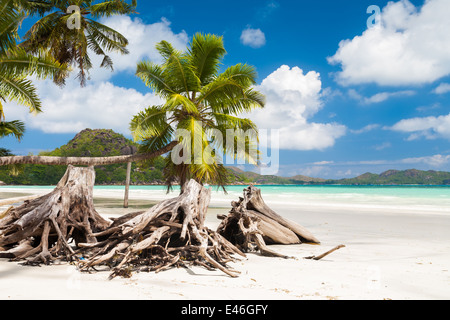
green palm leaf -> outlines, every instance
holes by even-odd
[[[96,18],[135,13],[136,1],[129,2],[120,0],[104,1],[95,3],[89,0],[69,1],[27,1],[31,2],[37,2],[33,5],[27,4],[25,0],[20,0],[21,6],[32,14],[38,14],[42,17],[34,24],[24,36],[24,40],[20,45],[26,52],[34,54],[43,49],[47,51],[61,63],[75,66],[80,70],[77,76],[81,85],[85,85],[89,74],[89,70],[93,67],[89,53],[91,49],[95,54],[104,56],[100,67],[113,69],[113,60],[108,56],[108,52],[117,52],[121,54],[128,54],[128,40],[117,31],[95,20]],[[80,29],[67,28],[68,22],[72,21],[77,18],[80,22]],[[72,13],[67,13],[67,8],[72,5],[76,5],[81,9]]]
[[[136,74],[144,83],[148,87],[155,91],[156,94],[163,97],[167,97],[170,95],[175,93],[174,89],[170,87],[169,83],[166,80],[163,67],[148,61],[140,61],[137,66]]]
[[[159,96],[165,99],[165,105],[148,108],[133,118],[130,128],[136,141],[140,141],[145,148],[151,150],[156,145],[164,145],[171,139],[180,142],[167,156],[164,174],[168,187],[177,181],[182,185],[191,178],[204,183],[216,184],[223,186],[228,183],[228,173],[222,162],[223,154],[227,153],[236,158],[246,159],[250,163],[257,164],[258,153],[253,151],[258,143],[256,125],[250,120],[237,116],[243,112],[249,112],[256,108],[264,108],[264,96],[253,88],[257,76],[254,67],[244,64],[239,64],[227,68],[223,73],[219,73],[221,62],[225,54],[222,36],[196,34],[186,52],[180,52],[166,41],[159,42],[156,47],[164,62],[159,65],[144,60],[137,65],[136,75]],[[239,132],[248,133],[247,136],[233,138],[233,144],[229,145],[213,135],[225,137],[229,129]],[[170,132],[163,129],[168,127],[173,128]]]
[[[53,78],[56,83],[62,83],[67,76],[69,69],[67,66],[60,63],[52,56],[47,52],[40,49],[36,55],[31,55],[25,52],[25,50],[21,48],[17,48],[14,50],[10,50],[5,54],[0,56],[0,73],[5,77],[19,77],[27,75],[37,77],[38,79]]]
[[[226,53],[226,51],[223,45],[223,38],[215,35],[204,35],[199,33],[199,34],[194,35],[189,51],[189,57],[191,66],[193,67],[197,76],[200,80],[202,85],[206,85],[212,81],[219,71],[220,63]]]
[[[124,1],[118,0],[114,0],[110,1],[105,1],[101,3],[93,4],[95,5],[90,6],[91,15],[95,18],[104,17],[109,17],[115,15],[120,15],[136,13],[135,11],[137,3],[137,1],[134,1],[130,4]]]
[[[11,136],[15,137],[19,142],[22,138],[25,132],[25,126],[23,122],[16,120],[14,121],[9,121],[11,122],[4,121],[0,121],[0,138]]]
[[[41,112],[41,103],[38,97],[36,90],[31,81],[23,78],[13,78],[5,76],[0,73],[0,96],[11,101],[15,101],[25,106],[29,107],[30,112],[35,113]]]

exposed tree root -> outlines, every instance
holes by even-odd
[[[78,262],[80,270],[87,271],[98,265],[107,265],[112,271],[110,278],[118,276],[130,276],[132,272],[141,271],[153,271],[158,272],[173,267],[187,267],[191,264],[201,265],[209,269],[218,269],[232,277],[236,277],[239,272],[228,267],[225,263],[236,260],[231,255],[236,254],[245,255],[220,235],[204,226],[205,217],[210,200],[211,192],[192,180],[185,187],[183,193],[175,198],[162,201],[143,213],[137,213],[122,217],[114,222],[109,228],[103,231],[100,235],[107,235],[106,240],[96,243],[79,243],[81,248],[77,253],[83,255],[83,259]]]
[[[26,201],[21,206],[8,209],[0,220],[0,247],[4,250],[0,253],[0,257],[9,258],[15,260],[27,260],[27,264],[33,265],[43,263],[47,264],[56,259],[63,259],[70,260],[74,252],[73,246],[68,243],[73,240],[76,245],[81,242],[98,242],[93,234],[106,229],[111,224],[97,213],[93,205],[93,187],[95,179],[95,173],[93,167],[85,168],[77,168],[70,165],[65,174],[56,187],[51,193],[30,201]]]
[[[306,242],[318,244],[319,242],[308,230],[294,222],[285,219],[268,207],[265,203],[262,198],[260,189],[250,186],[244,190],[243,197],[236,202],[232,202],[232,208],[228,216],[218,216],[218,218],[223,220],[216,231],[241,250],[245,252],[250,251],[260,251],[262,255],[287,258],[289,257],[269,249],[266,243],[273,244],[298,244],[302,242]]]

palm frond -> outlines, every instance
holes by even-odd
[[[223,43],[223,37],[209,34],[205,35],[199,33],[194,36],[190,46],[189,53],[190,64],[194,69],[197,76],[200,80],[202,85],[206,85],[212,81],[219,71],[221,61],[226,53]]]
[[[256,84],[257,73],[254,67],[246,64],[239,63],[233,66],[228,67],[220,76],[232,80],[237,83],[244,88],[247,88],[251,86]]]
[[[162,110],[160,106],[153,106],[146,109],[135,116],[134,116],[130,123],[130,130],[132,134],[134,141],[142,141],[149,140],[155,137],[162,136],[168,132],[174,130],[167,127],[171,127],[169,122],[168,124],[166,111]]]
[[[51,55],[46,51],[40,49],[36,55],[28,54],[23,48],[17,48],[14,50],[10,50],[4,55],[0,55],[0,73],[7,77],[35,76],[39,79],[52,78],[57,83],[63,83],[65,78],[68,76],[69,68],[68,66],[59,62]]]
[[[119,15],[137,13],[135,12],[137,1],[132,1],[131,5],[125,1],[119,0],[114,0],[110,1],[106,1],[92,5],[90,8],[91,15],[95,18],[104,17],[109,17],[115,15]]]
[[[117,52],[123,54],[127,54],[130,52],[125,48],[128,44],[128,40],[121,34],[113,29],[107,26],[97,22],[91,19],[86,19],[89,23],[86,28],[87,32],[104,50]]]
[[[41,112],[41,103],[38,97],[36,89],[33,85],[31,81],[23,78],[18,78],[10,77],[0,74],[0,96],[11,101],[15,101],[25,106],[29,107],[30,112],[35,113]]]
[[[162,41],[156,45],[156,48],[165,61],[163,65],[164,67],[164,78],[169,87],[173,88],[175,92],[182,93],[187,96],[191,93],[189,92],[198,91],[200,87],[200,81],[192,69],[190,63],[188,56],[174,49],[172,45],[166,41]]]
[[[167,111],[175,111],[176,109],[181,107],[181,110],[192,115],[199,115],[199,111],[197,108],[196,104],[193,102],[188,98],[180,94],[172,94],[167,100],[167,101],[163,108]]]
[[[16,120],[12,121],[0,121],[0,138],[6,137],[8,136],[12,136],[18,140],[19,141],[21,140],[25,132],[25,125],[23,122]]]
[[[137,66],[136,74],[144,83],[148,87],[155,91],[155,93],[161,96],[167,96],[175,93],[175,89],[171,88],[168,82],[166,82],[164,71],[162,67],[158,65],[148,61],[140,61]]]
[[[236,98],[243,97],[244,93],[244,88],[238,83],[233,80],[226,77],[219,77],[212,82],[201,89],[200,94],[198,98],[198,103],[208,105],[210,106],[223,105],[224,99],[231,101]]]
[[[4,0],[0,2],[0,54],[3,54],[7,51],[16,46],[16,42],[19,38],[18,33],[18,29],[20,25],[25,17],[25,13],[18,11],[12,0]]]
[[[41,16],[48,12],[52,11],[54,6],[55,1],[47,0],[13,0],[14,4],[16,7],[30,15],[39,15]]]

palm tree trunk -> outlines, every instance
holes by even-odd
[[[71,165],[90,166],[107,165],[140,161],[154,158],[169,152],[178,144],[178,141],[173,141],[163,148],[157,151],[150,153],[124,156],[104,157],[59,157],[37,156],[16,156],[0,157],[0,166],[14,164],[30,164],[53,165]]]

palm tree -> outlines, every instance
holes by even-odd
[[[42,50],[37,50],[35,55],[31,55],[21,48],[17,48],[16,42],[19,38],[18,33],[18,29],[25,15],[17,6],[17,1],[11,0],[1,0],[0,3],[0,138],[11,135],[20,140],[24,132],[24,124],[20,121],[11,121],[7,122],[4,109],[4,104],[8,101],[14,101],[28,107],[31,113],[41,113],[41,103],[38,97],[36,89],[27,77],[33,76],[39,79],[50,77],[58,83],[65,77],[68,71],[68,67],[58,62],[48,53]]]
[[[25,132],[25,126],[23,122],[16,120],[12,121],[0,121],[0,138],[10,136],[14,136],[19,142],[23,136]],[[0,156],[6,156],[4,154]]]
[[[151,152],[159,149],[175,139],[174,134],[182,129],[190,133],[190,137],[178,139],[179,145],[170,152],[165,168],[166,182],[169,187],[177,179],[182,187],[187,180],[194,179],[202,183],[216,184],[223,187],[227,184],[227,172],[219,156],[225,152],[235,157],[239,156],[235,146],[225,145],[222,139],[212,139],[219,132],[224,138],[228,129],[241,130],[246,131],[250,129],[257,131],[256,125],[249,119],[237,117],[241,113],[264,107],[264,96],[251,87],[255,85],[257,76],[254,67],[244,64],[237,64],[220,73],[221,62],[226,52],[223,43],[223,38],[215,35],[197,33],[193,38],[187,51],[183,52],[174,49],[172,45],[166,41],[159,42],[156,47],[163,59],[163,63],[159,65],[148,61],[142,61],[138,64],[136,75],[166,102],[162,105],[149,107],[132,119],[130,126],[135,141],[141,142],[141,152]],[[255,164],[257,159],[246,147],[246,153],[242,155]],[[171,161],[173,153],[188,160],[181,163]],[[187,155],[182,153],[188,150],[194,150],[197,146],[201,146],[202,151]],[[211,152],[204,153],[208,148]],[[250,142],[247,138],[246,143]]]
[[[131,4],[121,0],[104,1],[97,3],[91,0],[58,1],[54,0],[31,1],[21,0],[16,0],[27,13],[40,15],[41,19],[36,22],[24,36],[24,41],[19,45],[29,53],[35,54],[43,48],[51,54],[59,63],[77,67],[79,71],[77,77],[80,82],[81,86],[85,86],[89,71],[93,66],[89,55],[90,51],[104,57],[101,66],[113,70],[113,61],[106,53],[111,52],[116,52],[127,55],[128,40],[118,32],[94,19],[104,17],[109,17],[115,15],[130,14],[135,12],[137,1],[133,0]],[[78,21],[78,25],[72,25],[73,21]],[[79,8],[79,10],[71,11],[71,8]]]

